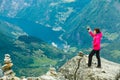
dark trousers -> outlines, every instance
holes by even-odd
[[[92,50],[91,53],[90,52],[88,59],[89,57],[88,62],[88,67],[90,67],[92,62],[92,58],[95,53],[96,55],[96,56],[98,63],[97,67],[101,67],[101,63],[100,54],[100,50]]]

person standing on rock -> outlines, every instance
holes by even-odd
[[[96,54],[96,56],[98,63],[97,68],[101,68],[101,61],[100,56],[100,52],[101,46],[100,48],[101,43],[102,33],[99,28],[95,28],[93,33],[92,30],[91,31],[90,27],[87,27],[87,29],[90,35],[92,36],[93,40],[93,49],[89,55],[88,60],[88,67],[91,67],[92,59],[93,55]]]

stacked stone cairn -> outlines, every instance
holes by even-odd
[[[9,54],[5,54],[4,62],[4,66],[3,64],[2,68],[4,75],[1,79],[2,80],[18,80],[20,79],[16,77],[14,71],[12,69],[13,64],[11,58]]]

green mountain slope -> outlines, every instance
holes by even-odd
[[[0,52],[1,54],[0,59],[0,63],[3,63],[4,55],[4,54],[9,53],[11,55],[13,63],[15,64],[13,68],[15,72],[16,72],[18,76],[38,76],[44,73],[48,70],[50,66],[53,66],[58,67],[62,65],[65,61],[64,57],[70,58],[70,56],[68,56],[68,53],[64,53],[63,51],[56,48],[52,46],[47,44],[43,41],[39,39],[28,35],[24,32],[18,27],[13,25],[6,22],[0,21]]]
[[[88,25],[91,26],[92,29],[96,27],[99,27],[103,33],[102,46],[102,56],[113,61],[120,63],[120,58],[119,49],[120,45],[117,44],[120,44],[119,39],[120,41],[120,36],[119,38],[120,32],[120,15],[120,11],[119,7],[120,3],[118,0],[91,0],[91,2],[84,8],[83,9],[74,19],[72,19],[71,23],[68,25],[65,26],[72,26],[72,27],[64,36],[64,37],[68,42],[70,44],[73,46],[77,46],[81,48],[87,48],[87,49],[91,47],[90,45],[93,45],[91,44],[92,39],[89,35],[86,29],[86,28]]]

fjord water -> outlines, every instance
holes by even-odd
[[[40,39],[41,39],[46,42],[50,44],[50,43],[54,42],[58,44],[59,45],[64,43],[59,39],[59,37],[62,33],[62,31],[58,31],[57,33],[57,31],[53,31],[51,28],[43,26],[39,24],[35,23],[34,22],[22,19],[11,18],[5,17],[0,17],[0,19],[4,20],[5,21],[9,22],[17,26],[18,26],[23,29],[23,31],[32,36],[37,37]],[[62,45],[61,46],[62,48]]]

